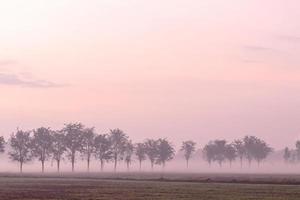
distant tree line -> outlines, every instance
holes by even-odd
[[[215,140],[208,143],[204,148],[204,154],[205,158],[210,166],[214,162],[218,163],[221,167],[224,162],[227,160],[231,168],[232,162],[238,159],[242,168],[244,160],[248,160],[248,165],[251,167],[252,161],[256,161],[258,165],[268,156],[268,154],[272,152],[272,148],[270,148],[266,142],[254,136],[247,136],[242,139],[238,139],[231,143],[229,143],[225,140]]]
[[[291,149],[287,147],[284,150],[284,152],[283,157],[285,162],[288,163],[292,164],[297,163],[299,163],[300,161],[300,142],[298,139],[295,144],[295,148],[293,149]]]
[[[41,164],[41,171],[45,172],[45,163],[50,160],[55,161],[57,170],[59,173],[61,162],[65,159],[70,160],[72,172],[75,170],[75,163],[79,156],[86,161],[87,171],[89,171],[92,158],[99,161],[102,172],[106,163],[113,162],[115,171],[117,170],[117,166],[120,161],[125,161],[128,171],[134,158],[138,161],[140,170],[144,161],[148,159],[153,170],[154,165],[161,165],[163,169],[167,162],[173,159],[175,155],[175,148],[169,140],[162,138],[156,140],[152,139],[147,139],[143,142],[139,143],[134,143],[129,139],[128,135],[119,129],[111,129],[108,134],[97,134],[94,128],[89,128],[80,123],[70,123],[65,125],[62,129],[56,131],[46,127],[42,127],[31,131],[18,130],[12,134],[7,142],[0,136],[0,153],[4,153],[6,145],[8,144],[7,150],[10,159],[19,163],[20,172],[22,172],[24,163],[34,160],[38,160]],[[225,140],[217,140],[211,141],[203,148],[202,152],[206,161],[211,165],[216,162],[221,168],[223,163],[227,161],[231,167],[233,161],[238,159],[242,168],[244,160],[248,161],[249,167],[254,160],[258,165],[265,159],[272,150],[264,141],[254,136],[247,136],[242,139],[229,143]],[[186,166],[189,167],[189,162],[196,150],[196,142],[189,140],[183,142],[180,151],[183,155],[186,161]],[[289,161],[290,157],[289,150],[286,150],[285,159]],[[300,161],[300,141],[298,147],[298,158]]]

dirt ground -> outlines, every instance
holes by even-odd
[[[160,174],[110,174],[100,175],[68,174],[63,176],[31,174],[26,174],[22,176],[11,174],[0,174],[0,200],[6,200],[17,199],[28,200],[47,199],[71,200],[118,199],[122,200],[131,199],[162,200],[169,199],[175,200],[177,199],[218,200],[295,200],[300,199],[300,186],[297,182],[297,176],[287,175],[227,175],[202,175],[194,176],[187,174],[166,174],[163,179]],[[273,180],[275,184],[271,184]]]

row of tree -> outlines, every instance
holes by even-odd
[[[295,149],[291,149],[287,147],[284,149],[284,153],[283,157],[286,163],[296,163],[300,162],[300,141],[297,141],[295,145]]]
[[[20,168],[20,172],[22,172],[23,164],[37,158],[41,163],[43,173],[45,166],[45,162],[51,159],[55,161],[57,165],[57,170],[59,173],[61,161],[66,157],[71,163],[72,171],[74,171],[77,155],[87,161],[87,170],[89,171],[92,158],[100,161],[101,171],[103,170],[105,163],[114,162],[114,169],[116,172],[118,161],[125,161],[128,170],[134,158],[137,158],[141,170],[143,161],[147,159],[150,161],[152,170],[155,164],[165,167],[166,162],[172,160],[175,154],[175,150],[172,144],[166,139],[148,139],[141,143],[133,143],[125,133],[119,129],[113,129],[107,134],[96,134],[94,128],[88,128],[80,123],[70,123],[65,125],[61,130],[55,131],[49,128],[42,127],[31,131],[18,130],[10,136],[8,142],[6,143],[3,137],[0,137],[0,152],[4,153],[6,144],[8,143],[7,151],[10,159],[19,162]],[[249,165],[251,165],[252,160],[256,160],[258,164],[273,150],[262,140],[253,136],[246,136],[245,138],[229,143],[225,140],[215,140],[210,142],[203,148],[202,152],[205,159],[210,165],[215,162],[221,166],[227,160],[230,165],[234,160],[239,159],[242,167],[244,158],[248,160]],[[180,150],[183,154],[185,158],[187,167],[189,166],[189,161],[196,151],[196,143],[192,141],[184,141]]]
[[[157,140],[149,139],[142,143],[133,144],[129,138],[122,130],[118,129],[110,130],[109,134],[96,134],[94,128],[86,128],[82,123],[71,123],[65,125],[60,131],[54,131],[49,128],[42,127],[31,131],[16,130],[18,131],[12,134],[8,142],[9,147],[8,154],[11,160],[19,162],[20,168],[20,172],[22,172],[23,164],[32,160],[35,158],[41,162],[42,172],[44,172],[45,166],[45,162],[50,159],[55,160],[57,165],[57,171],[59,171],[61,161],[66,157],[71,163],[72,167],[72,171],[74,171],[76,158],[79,155],[87,161],[87,170],[89,171],[90,167],[90,163],[93,155],[101,164],[101,170],[103,170],[105,162],[114,161],[114,170],[116,170],[118,161],[123,160],[126,162],[128,169],[135,154],[139,161],[141,167],[143,161],[147,158],[150,160],[153,169],[154,164],[160,164],[164,167],[166,162],[173,158],[175,151],[170,142],[166,139],[159,139]],[[0,137],[0,152],[4,154],[6,143],[3,137]]]
[[[254,159],[258,165],[265,159],[272,150],[267,144],[266,142],[254,136],[247,136],[242,139],[236,140],[232,143],[227,143],[227,140],[217,140],[209,142],[204,148],[204,154],[205,158],[210,165],[213,162],[217,162],[221,167],[223,162],[227,160],[231,168],[232,163],[237,157],[240,161],[241,168],[243,165],[244,158],[248,161],[249,167]]]

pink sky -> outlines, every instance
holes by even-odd
[[[192,139],[202,145],[212,139],[224,138],[229,140],[251,134],[261,137],[277,148],[282,148],[286,145],[292,146],[300,134],[300,12],[300,2],[296,0],[167,0],[160,1],[131,0],[10,0],[0,2],[0,111],[0,132],[7,137],[18,127],[26,129],[30,129],[40,126],[49,126],[59,129],[65,122],[80,121],[89,126],[96,126],[100,134],[111,128],[119,127],[125,131],[137,142],[146,138],[168,137],[178,146],[182,140]]]

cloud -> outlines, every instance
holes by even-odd
[[[285,35],[282,35],[278,36],[278,40],[279,39],[283,41],[294,43],[296,43],[300,42],[300,36]]]
[[[14,64],[16,64],[16,61],[12,60],[0,60],[0,66],[4,66]]]
[[[274,50],[274,49],[267,47],[262,46],[250,45],[247,45],[243,46],[244,49],[252,51],[265,51]]]
[[[53,82],[45,80],[37,79],[27,79],[23,77],[19,74],[15,74],[9,73],[11,74],[5,73],[0,73],[0,85],[11,85],[27,87],[36,88],[48,88],[61,87],[65,85],[63,85],[57,84]]]
[[[35,78],[31,73],[18,70],[19,66],[18,68],[19,63],[17,60],[7,59],[4,59],[0,60],[0,85],[5,85],[18,86],[36,88],[49,88],[62,87],[67,85],[58,84],[51,81]],[[13,68],[9,65],[14,65],[14,67]]]
[[[242,59],[241,61],[244,63],[252,64],[261,63],[264,61],[252,59]]]

